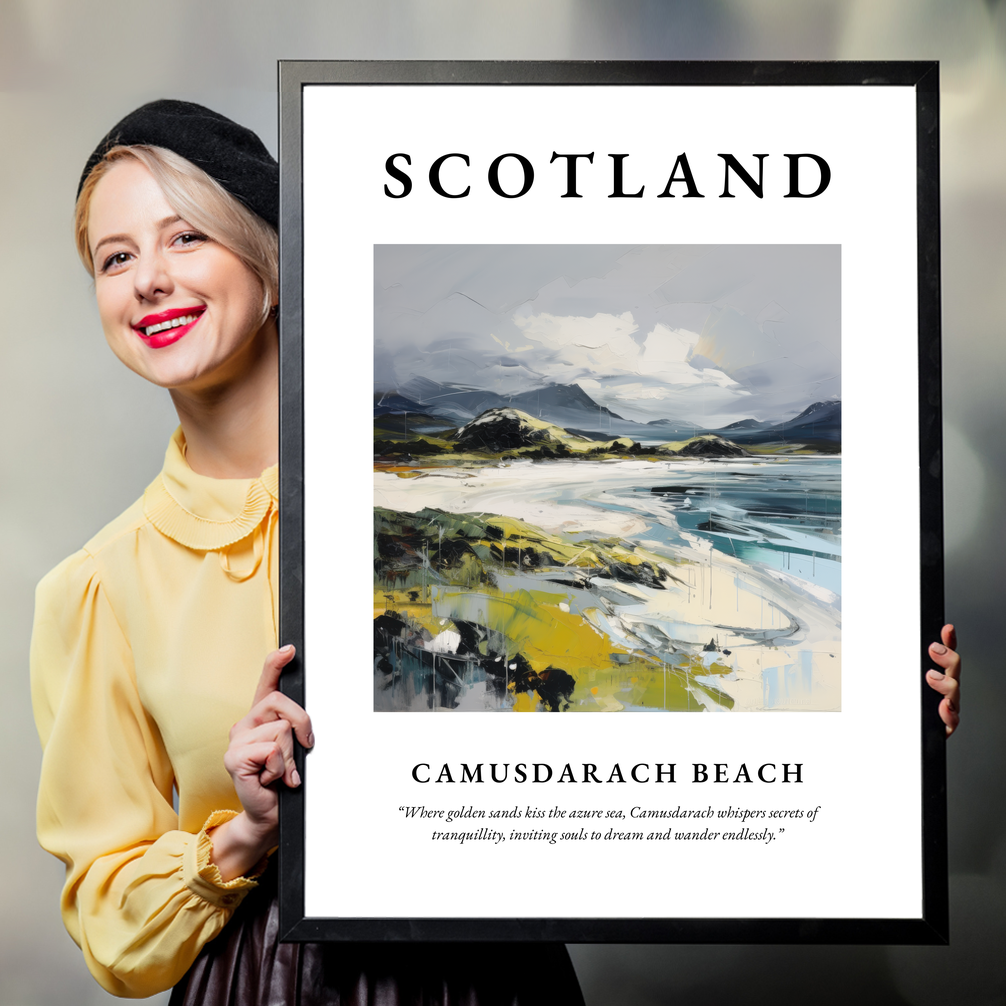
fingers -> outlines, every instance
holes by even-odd
[[[945,725],[945,731],[947,737],[951,736],[959,724],[960,720],[960,715],[954,700],[947,696],[939,704],[938,711],[941,719]]]
[[[949,737],[958,726],[960,718],[959,709],[959,701],[960,685],[958,679],[931,668],[927,673],[926,677],[928,685],[939,693],[944,696],[939,706],[939,714],[946,727],[946,733]]]
[[[958,711],[957,701],[960,687],[959,682],[954,678],[931,668],[927,673],[927,683],[936,691],[945,697],[949,702],[954,711]]]
[[[294,758],[291,724],[283,718],[263,724],[248,733],[248,738],[251,743],[272,742],[277,753],[265,762],[260,778],[261,785],[267,785],[281,778],[288,787],[295,788],[300,786],[301,781]]]
[[[225,767],[234,779],[236,785],[241,781],[257,780],[259,786],[265,787],[283,777],[286,765],[281,745],[275,741],[266,740],[245,744],[229,749],[224,758]]]
[[[958,711],[950,706],[948,699],[944,699],[940,704],[939,709],[940,716],[945,725],[946,734],[947,738],[953,734],[960,722],[960,716]]]
[[[239,774],[246,779],[257,776],[260,785],[266,786],[282,778],[285,784],[291,788],[296,788],[302,783],[295,764],[291,725],[284,719],[276,719],[241,732],[233,738],[225,758],[225,766],[232,775]]]
[[[961,659],[957,651],[957,637],[954,625],[946,623],[941,630],[941,643],[930,643],[929,652],[931,659],[941,667],[942,671],[931,669],[927,672],[926,678],[929,686],[944,696],[938,707],[939,714],[944,724],[948,737],[955,731],[960,721],[960,687]]]
[[[277,690],[279,681],[282,671],[295,655],[296,651],[294,645],[287,645],[270,653],[265,660],[259,682],[253,699],[252,706],[256,706],[268,694]]]
[[[296,653],[292,645],[271,652],[265,660],[251,710],[230,730],[230,742],[225,758],[225,766],[233,779],[240,799],[246,810],[254,809],[267,795],[263,789],[280,780],[292,788],[300,787],[301,780],[294,758],[294,735],[304,747],[313,747],[314,739],[310,717],[301,706],[278,690],[279,677]]]
[[[932,660],[938,664],[946,674],[955,679],[959,679],[961,663],[960,655],[951,647],[944,643],[931,643],[929,649],[929,654]],[[953,626],[946,626],[941,634],[946,638],[954,638]]]
[[[310,717],[302,707],[281,692],[275,691],[269,693],[251,709],[249,713],[231,729],[231,739],[240,733],[277,720],[284,720],[293,728],[300,743],[307,748],[314,747],[314,736]]]
[[[314,746],[314,737],[310,718],[301,706],[278,690],[278,683],[283,670],[296,654],[295,646],[288,645],[270,653],[265,660],[250,712],[232,731],[232,738],[235,730],[248,729],[268,721],[281,718],[289,721],[294,728],[297,737],[302,746],[309,748]]]
[[[955,626],[951,624],[943,625],[941,632],[941,639],[943,644],[952,650],[957,650],[958,648]]]

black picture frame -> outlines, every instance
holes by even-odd
[[[943,581],[940,337],[939,77],[935,62],[529,62],[281,61],[279,68],[281,194],[280,227],[281,449],[281,558],[280,641],[296,643],[299,654],[283,675],[282,690],[310,711],[309,652],[304,645],[304,574],[306,561],[304,538],[304,385],[303,332],[302,97],[305,86],[416,84],[444,86],[607,85],[790,87],[794,86],[911,87],[915,92],[917,173],[919,485],[920,499],[921,638],[917,641],[922,718],[918,756],[921,762],[922,816],[918,830],[923,866],[923,901],[919,918],[430,918],[310,917],[305,914],[305,807],[311,796],[311,762],[300,749],[296,756],[304,784],[299,790],[282,790],[279,865],[281,931],[286,941],[335,941],[356,940],[634,942],[783,944],[936,944],[948,942],[948,904],[944,728],[937,715],[938,696],[924,684],[928,642],[938,639],[944,610]]]

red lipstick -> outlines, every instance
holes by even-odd
[[[134,332],[151,348],[161,348],[177,342],[193,328],[205,310],[204,305],[171,309],[146,316],[132,325]],[[178,320],[187,318],[191,319],[179,325]]]

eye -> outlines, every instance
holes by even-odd
[[[189,248],[204,243],[208,240],[207,236],[197,231],[186,231],[174,237],[172,244],[176,247]]]
[[[130,253],[124,251],[120,251],[112,254],[103,261],[100,272],[104,273],[115,272],[121,267],[128,263],[131,257]]]

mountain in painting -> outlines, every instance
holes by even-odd
[[[841,429],[842,406],[840,401],[826,401],[812,404],[795,418],[786,422],[778,424],[775,429],[786,432],[795,437],[805,436],[816,439],[840,439]]]
[[[729,424],[721,429],[730,431],[753,430],[759,430],[769,428],[774,424],[770,422],[759,421],[749,418]]]
[[[531,415],[537,415],[541,418],[546,418],[546,413],[551,415],[568,414],[573,417],[584,415],[596,416],[600,420],[604,417],[622,421],[622,417],[596,402],[576,384],[567,385],[551,384],[541,389],[526,392],[513,396],[509,400],[509,404]]]
[[[487,389],[475,389],[438,383],[424,378],[414,378],[397,391],[385,393],[386,398],[395,397],[410,401],[424,412],[454,419],[463,423],[493,408],[515,408],[530,415],[560,426],[584,426],[591,429],[599,429],[609,423],[623,421],[620,416],[594,401],[576,384],[567,385],[551,384],[539,389],[512,395],[502,395]]]
[[[426,413],[427,411],[422,405],[395,392],[375,392],[374,399],[374,416],[391,415],[410,413]]]
[[[811,404],[794,418],[772,424],[758,422],[754,420],[743,420],[720,429],[715,432],[741,444],[762,446],[771,445],[796,445],[825,453],[837,453],[841,447],[841,429],[842,407],[840,400],[830,400]]]
[[[650,445],[711,434],[741,445],[786,447],[831,453],[841,450],[841,401],[831,400],[813,403],[793,418],[775,423],[746,418],[720,428],[703,428],[693,422],[667,417],[645,423],[629,420],[595,401],[578,385],[549,384],[539,389],[506,396],[492,391],[439,383],[425,378],[414,378],[399,389],[379,392],[374,395],[375,418],[384,432],[432,432],[450,427],[460,428],[491,411],[516,410],[528,417],[561,429],[565,436],[603,443],[624,437]]]
[[[628,437],[653,442],[663,439],[690,437],[706,431],[692,422],[670,418],[663,418],[646,423],[629,420],[595,401],[577,384],[550,384],[538,389],[511,395],[502,395],[486,389],[475,389],[439,383],[425,378],[414,378],[398,389],[375,394],[375,408],[378,400],[408,402],[410,407],[427,414],[448,419],[460,426],[490,409],[513,408],[549,423],[562,427],[572,434],[597,441],[605,441],[615,437]]]

